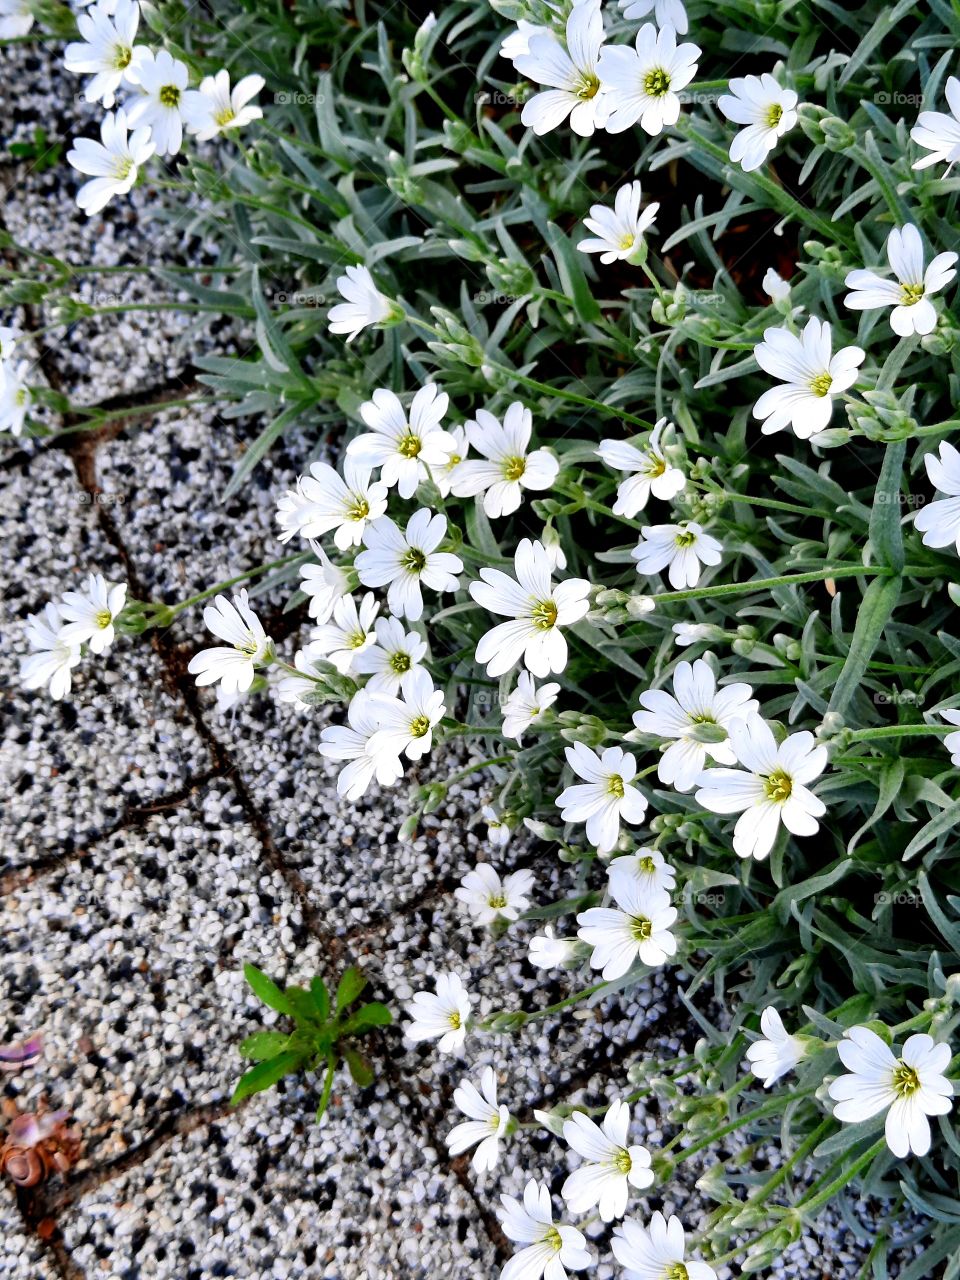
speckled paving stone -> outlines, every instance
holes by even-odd
[[[144,269],[157,264],[199,264],[216,259],[217,249],[195,235],[196,206],[187,201],[156,216],[161,198],[149,177],[164,175],[163,161],[152,160],[144,184],[89,219],[75,204],[75,194],[84,179],[67,164],[66,154],[76,136],[98,138],[103,109],[82,99],[84,78],[63,71],[61,42],[37,40],[0,49],[0,76],[19,87],[2,144],[32,143],[37,126],[46,130],[47,148],[39,165],[34,159],[18,161],[6,150],[0,152],[0,187],[4,192],[2,222],[18,244],[77,266],[134,268],[133,272],[87,271],[71,280],[64,294],[51,294],[38,313],[45,327],[60,320],[63,297],[106,314],[80,318],[49,331],[42,340],[58,366],[63,388],[77,404],[92,404],[109,397],[178,381],[198,351],[235,344],[247,349],[253,338],[231,320],[176,309],[188,294]],[[109,310],[121,306],[134,308],[122,315]],[[59,144],[62,149],[58,157],[49,149]]]
[[[319,946],[305,932],[299,905],[290,897],[280,876],[263,865],[262,852],[224,783],[215,783],[183,811],[156,816],[143,833],[119,835],[97,848],[89,860],[69,864],[8,894],[0,910],[6,943],[0,965],[0,1038],[42,1031],[46,1041],[43,1071],[24,1072],[15,1082],[30,1098],[45,1088],[54,1106],[71,1108],[83,1127],[89,1159],[102,1162],[146,1138],[164,1114],[227,1098],[242,1066],[234,1045],[261,1020],[261,1009],[242,982],[242,963],[252,961],[280,977],[293,966],[301,977],[325,969]]]
[[[15,572],[7,575],[0,606],[0,673],[3,722],[0,732],[0,786],[8,798],[1,821],[0,870],[56,854],[73,852],[119,821],[128,806],[144,804],[182,787],[186,779],[209,768],[209,757],[183,705],[164,685],[162,666],[147,641],[119,637],[105,656],[88,656],[74,671],[74,689],[69,698],[55,704],[44,691],[24,691],[18,680],[19,657],[28,649],[23,637],[23,620],[66,590],[80,588],[88,572],[101,571],[114,580],[123,580],[124,569],[104,537],[86,493],[80,488],[68,456],[50,450],[34,458],[26,470],[7,471],[0,486],[0,538]]]
[[[5,1280],[58,1280],[59,1273],[50,1260],[45,1248],[39,1239],[26,1231],[12,1192],[5,1187],[0,1187],[0,1275]]]
[[[211,409],[197,410],[170,410],[156,415],[148,425],[133,430],[99,450],[97,462],[98,483],[107,495],[123,497],[114,510],[118,529],[135,562],[138,574],[156,596],[174,603],[237,574],[305,548],[281,545],[276,535],[275,513],[277,496],[294,481],[307,447],[300,438],[276,447],[233,498],[222,504],[221,497],[257,426],[219,419]],[[205,634],[199,609],[185,616],[181,633],[202,642]],[[272,603],[281,606],[285,597],[277,595]]]
[[[475,1221],[476,1210],[454,1177],[438,1164],[435,1151],[417,1135],[389,1090],[381,1084],[360,1095],[335,1091],[330,1113],[321,1126],[311,1123],[315,1095],[295,1085],[269,1098],[256,1098],[237,1115],[172,1142],[140,1167],[84,1196],[61,1224],[73,1258],[91,1275],[97,1274],[98,1259],[109,1259],[110,1275],[209,1280],[219,1276],[266,1280],[485,1280],[498,1274],[492,1246]]]

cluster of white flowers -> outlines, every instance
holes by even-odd
[[[32,394],[27,382],[29,361],[16,359],[17,335],[13,329],[0,326],[0,431],[7,431],[16,437],[22,433],[26,417],[32,401]]]
[[[164,49],[155,50],[136,42],[141,18],[140,0],[98,0],[77,17],[79,40],[67,44],[63,63],[68,71],[89,76],[83,92],[87,102],[100,104],[107,110],[100,127],[100,141],[78,137],[66,159],[77,170],[90,178],[77,193],[77,203],[88,216],[99,212],[114,197],[128,193],[136,183],[142,166],[152,156],[174,156],[182,149],[184,128],[200,142],[239,128],[262,116],[262,110],[252,102],[265,84],[261,75],[248,75],[231,88],[229,74],[225,69],[203,78],[196,88],[189,88],[191,73],[187,65]],[[123,103],[113,111],[120,93]]]
[[[70,692],[73,670],[81,660],[85,648],[90,653],[101,657],[113,644],[116,633],[115,624],[126,604],[127,585],[110,583],[102,574],[89,574],[80,590],[64,592],[59,601],[47,603],[42,611],[30,616],[26,623],[24,635],[32,651],[21,659],[20,678],[27,689],[46,689],[55,701],[63,698]]]

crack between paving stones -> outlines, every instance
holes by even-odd
[[[101,845],[115,836],[126,831],[142,830],[153,816],[166,810],[187,804],[199,788],[226,775],[214,767],[191,778],[180,788],[142,802],[134,801],[125,806],[123,815],[115,824],[96,833],[81,847],[68,852],[49,853],[21,866],[12,868],[0,875],[0,898],[4,897],[36,879],[50,874],[59,868],[87,859]]]

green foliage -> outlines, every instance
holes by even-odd
[[[283,990],[252,964],[246,964],[243,972],[250,988],[264,1005],[294,1021],[292,1032],[268,1031],[252,1033],[238,1047],[240,1054],[255,1064],[240,1079],[230,1100],[235,1104],[252,1095],[270,1088],[285,1077],[305,1071],[323,1072],[321,1095],[316,1117],[319,1122],[328,1104],[338,1063],[343,1060],[358,1087],[365,1088],[374,1081],[374,1070],[368,1058],[351,1042],[378,1027],[390,1026],[393,1015],[383,1003],[372,1001],[353,1008],[368,982],[357,968],[347,968],[341,977],[332,1003],[324,981],[318,976],[311,980],[309,989],[293,986]]]

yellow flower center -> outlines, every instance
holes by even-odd
[[[624,781],[620,775],[614,774],[609,777],[607,787],[608,794],[618,799],[623,799],[625,792]]]
[[[347,647],[355,649],[362,648],[366,642],[367,638],[366,633],[361,630],[357,630],[347,638]]]
[[[651,938],[653,930],[652,921],[645,917],[639,916],[631,917],[631,931],[636,941],[641,942],[645,941]]]
[[[164,107],[171,108],[176,108],[180,105],[181,91],[176,85],[164,85],[159,92],[159,101]]]
[[[629,1174],[632,1168],[632,1160],[627,1150],[620,1149],[614,1159],[614,1164],[618,1172],[624,1175]]]
[[[109,610],[100,610],[95,617],[95,621],[98,628],[105,629],[112,624],[112,616]]]
[[[902,304],[908,306],[915,305],[925,297],[925,287],[923,283],[917,284],[901,284],[901,294]]]
[[[621,251],[626,251],[632,248],[635,242],[635,236],[631,233],[627,233],[621,237],[618,243],[618,246]]]
[[[556,625],[558,614],[557,606],[552,600],[536,602],[531,612],[531,619],[537,629],[545,631]]]
[[[114,50],[114,54],[113,65],[116,70],[125,70],[130,64],[132,57],[132,50],[129,46],[117,45]]]
[[[656,869],[656,864],[651,856],[643,856],[639,861],[640,869],[646,874],[653,874]]]
[[[507,906],[507,901],[505,896],[501,893],[489,899],[489,906],[494,909],[500,910]],[[499,826],[503,824],[490,824],[493,826]]]
[[[410,723],[410,733],[412,737],[420,738],[426,735],[430,729],[430,721],[425,715],[419,715]]]
[[[370,511],[369,503],[364,498],[357,498],[347,510],[347,519],[357,522],[366,519]]]
[[[543,1236],[543,1243],[549,1246],[554,1252],[559,1253],[562,1248],[562,1238],[559,1231],[556,1227],[551,1226]]]
[[[920,1089],[921,1083],[918,1073],[915,1068],[909,1065],[900,1058],[893,1074],[893,1087],[898,1096],[904,1098],[909,1097]]]
[[[226,106],[215,112],[213,117],[216,124],[221,128],[223,128],[230,124],[235,118],[235,113],[231,106]]]
[[[810,390],[816,396],[821,398],[829,394],[832,384],[833,378],[827,371],[816,376],[810,384]]]
[[[648,455],[648,460],[646,468],[646,475],[651,478],[656,478],[664,474],[667,468],[666,459],[653,455]]]
[[[776,804],[782,804],[791,797],[793,786],[792,779],[781,769],[777,769],[765,778],[763,783],[765,795]]]
[[[409,459],[416,458],[421,451],[422,442],[413,432],[409,432],[398,441],[398,451],[404,457]]]
[[[647,95],[653,97],[663,97],[669,90],[671,81],[668,72],[660,67],[648,73],[644,81],[644,89]]]
[[[767,126],[771,128],[776,128],[779,124],[783,116],[783,108],[778,104],[774,104],[768,110],[766,120]]]
[[[255,655],[258,647],[255,641],[248,640],[234,645],[235,649],[245,656],[252,659]]]
[[[449,1014],[448,1021],[452,1029],[459,1030],[462,1025],[462,1021],[460,1013],[458,1011],[454,1011]]]
[[[415,574],[421,574],[426,565],[426,556],[424,552],[418,548],[409,548],[400,559],[401,566],[408,571]]]
[[[401,675],[405,673],[410,669],[411,663],[410,655],[403,651],[397,651],[390,655],[388,662],[391,668],[397,675]]]
[[[675,545],[679,548],[687,548],[694,545],[696,541],[696,534],[688,530],[680,533],[675,537]]]
[[[129,177],[134,168],[134,161],[129,157],[119,157],[115,163],[114,168],[114,176],[116,180],[123,182]]]
[[[524,475],[526,468],[526,462],[524,458],[520,456],[513,456],[505,459],[502,464],[502,472],[505,479],[512,482],[517,481]]]
[[[575,91],[577,97],[582,101],[592,100],[599,93],[600,83],[599,78],[595,75],[591,73],[581,73],[579,80],[577,89]]]
[[[668,1265],[664,1273],[664,1280],[689,1280],[687,1267],[681,1262],[677,1262]]]
[[[14,402],[17,407],[22,407],[27,403],[29,394],[28,390],[25,388],[18,389],[13,398]]]

